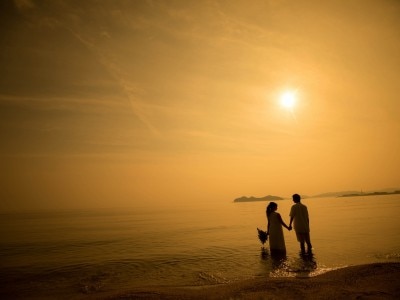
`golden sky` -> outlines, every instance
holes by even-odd
[[[1,209],[66,208],[98,206],[165,205],[203,201],[230,201],[239,196],[290,195],[295,192],[305,195],[344,190],[370,190],[399,186],[400,149],[400,2],[395,0],[323,1],[248,0],[238,1],[138,1],[7,0],[0,3],[0,119]],[[287,90],[295,94],[295,105],[291,108],[282,107],[280,98]]]

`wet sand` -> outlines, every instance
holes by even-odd
[[[121,293],[120,295],[104,298],[113,300],[144,299],[250,299],[400,299],[400,263],[379,263],[349,267],[328,272],[324,274],[313,277],[305,278],[260,278],[229,284],[213,286],[190,288],[186,287],[164,288],[143,288]]]

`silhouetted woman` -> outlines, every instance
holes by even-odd
[[[269,235],[269,243],[271,255],[284,255],[286,252],[285,242],[283,232],[282,226],[290,230],[289,226],[286,225],[283,221],[280,214],[276,212],[278,207],[278,205],[274,202],[270,202],[267,207],[266,212],[268,223],[267,228],[267,232]]]

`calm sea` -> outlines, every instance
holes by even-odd
[[[235,203],[231,202],[164,209],[71,211],[0,214],[0,279],[3,284],[0,293],[1,299],[30,298],[42,298],[74,299],[117,293],[137,287],[166,286],[196,286],[222,284],[256,277],[279,276],[311,276],[344,266],[376,262],[400,261],[400,195],[343,198],[314,198],[301,200],[309,208],[314,255],[306,258],[299,256],[299,248],[294,232],[284,231],[288,257],[279,260],[271,257],[258,240],[256,228],[266,228],[265,210],[266,202]],[[291,200],[278,201],[278,210],[288,224]]]

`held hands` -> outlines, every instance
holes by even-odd
[[[292,230],[292,226],[291,225],[286,228],[290,231]]]

